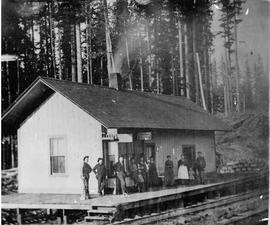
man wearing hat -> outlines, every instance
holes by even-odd
[[[126,174],[124,164],[124,159],[122,155],[119,157],[119,161],[115,164],[115,170],[117,178],[120,180],[121,187],[122,191],[122,195],[124,196],[128,196],[126,189],[126,184],[125,180]]]
[[[83,200],[90,199],[89,188],[89,174],[91,173],[92,169],[90,165],[88,164],[89,156],[85,156],[83,159],[83,162],[81,170],[81,177],[83,181],[84,191],[83,195],[81,196],[81,200]]]
[[[100,195],[104,194],[105,181],[106,177],[106,169],[104,165],[103,164],[103,160],[102,158],[98,158],[98,159],[97,163],[98,162],[93,169],[94,172],[98,181],[98,191]]]
[[[199,151],[198,154],[198,156],[196,160],[196,168],[198,172],[198,179],[200,184],[204,184],[204,170],[206,166],[206,163],[204,158],[202,154],[203,153]]]

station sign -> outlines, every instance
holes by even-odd
[[[144,141],[148,140],[152,140],[152,132],[138,132],[137,137],[138,140],[146,140]]]
[[[118,141],[119,139],[117,134],[104,134],[106,135],[102,135],[102,140],[107,141]]]
[[[132,143],[133,141],[133,135],[131,134],[118,134],[119,142],[122,143]]]

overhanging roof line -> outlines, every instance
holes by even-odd
[[[14,103],[3,115],[2,122],[7,125],[12,124],[20,124],[30,113],[50,96],[56,92],[68,100],[81,109],[101,124],[107,128],[126,128],[130,127],[137,128],[143,128],[189,130],[231,130],[231,127],[227,125],[219,119],[211,115],[189,100],[185,99],[180,99],[173,96],[169,96],[144,93],[140,93],[132,91],[118,91],[108,88],[62,80],[58,80],[44,77],[38,77],[19,97]]]
[[[37,77],[29,87],[21,93],[17,99],[15,100],[13,104],[11,104],[3,114],[2,117],[2,121],[12,109],[14,109],[15,106],[22,100],[24,96],[28,94],[37,84],[40,78],[41,77]]]

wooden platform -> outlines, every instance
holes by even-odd
[[[254,182],[254,177],[247,178],[236,179],[224,182],[215,183],[204,185],[199,185],[184,187],[164,188],[154,191],[130,194],[127,198],[120,195],[93,196],[93,198],[89,200],[80,200],[80,195],[72,194],[22,194],[18,193],[9,195],[2,195],[2,201],[1,208],[18,209],[68,209],[89,210],[98,207],[104,207],[117,208],[120,206],[122,210],[139,207],[146,205],[157,204],[168,201],[205,193],[218,190],[220,189],[247,182]]]
[[[87,200],[80,200],[80,195],[72,194],[22,194],[18,193],[9,195],[2,195],[2,201],[1,208],[18,209],[16,208],[27,209],[43,209],[77,209],[88,210],[95,206],[114,207],[119,206],[117,205],[127,206],[131,203],[136,204],[136,202],[146,201],[147,200],[172,196],[186,192],[197,190],[201,190],[202,188],[211,187],[216,184],[212,184],[210,185],[198,185],[190,187],[183,187],[173,188],[141,193],[137,193],[131,194],[127,197],[123,197],[120,195],[115,195],[95,196],[91,199]]]
[[[262,173],[246,177],[243,177],[222,182],[203,185],[187,186],[188,187],[161,188],[158,190],[131,194],[127,197],[123,197],[119,195],[92,196],[92,199],[88,200],[80,200],[80,195],[76,194],[24,194],[18,193],[7,195],[3,195],[1,201],[1,208],[16,209],[69,209],[88,210],[97,207],[107,207],[116,208],[121,206],[121,208],[126,210],[132,208],[140,207],[144,205],[155,204],[159,204],[163,202],[178,199],[185,197],[221,190],[225,188],[234,188],[240,185],[259,185],[260,180],[267,179],[268,181],[268,172]]]

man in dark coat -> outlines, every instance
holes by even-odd
[[[140,160],[138,164],[138,172],[139,188],[139,192],[147,191],[146,190],[147,177],[146,179],[147,172],[147,169],[144,159],[143,155],[142,157],[141,155]]]
[[[83,159],[83,164],[81,170],[81,177],[83,181],[84,190],[84,194],[81,199],[87,200],[85,199],[90,199],[89,190],[89,174],[91,173],[92,169],[90,165],[88,164],[89,156],[85,156]]]
[[[198,177],[199,181],[200,184],[204,184],[204,170],[206,166],[206,163],[204,157],[203,157],[201,152],[198,152],[198,156],[196,160],[196,169],[198,173]]]
[[[101,158],[98,159],[98,165],[97,163],[93,169],[94,172],[98,181],[98,191],[100,195],[102,195],[104,190],[105,185],[106,173],[106,169],[104,165],[103,164],[103,159]]]
[[[133,156],[130,160],[129,170],[130,174],[131,177],[134,182],[135,189],[136,188],[138,188],[139,179],[138,176],[138,167],[135,161],[135,159]]]
[[[172,186],[174,183],[174,176],[173,165],[173,161],[171,160],[171,156],[169,155],[168,154],[167,159],[165,163],[164,181],[165,186]]]
[[[121,156],[120,155],[119,160],[115,165],[115,169],[117,177],[120,181],[120,183],[122,191],[123,196],[127,196],[128,195],[126,189],[126,184],[125,180],[126,174],[124,166],[124,163],[123,156]]]

